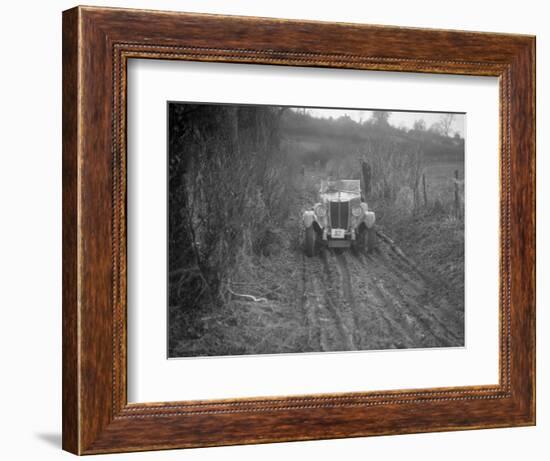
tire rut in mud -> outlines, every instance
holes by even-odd
[[[373,286],[385,301],[385,317],[395,324],[400,324],[396,328],[402,327],[406,334],[401,334],[403,346],[399,343],[397,347],[440,347],[459,346],[463,345],[463,321],[452,307],[450,301],[440,294],[435,294],[427,279],[421,276],[406,263],[393,255],[390,248],[381,247],[379,253],[366,255],[361,253],[357,258],[365,268],[363,272],[373,279]]]
[[[364,349],[363,338],[358,327],[359,323],[358,310],[356,306],[351,280],[350,272],[347,260],[343,252],[337,251],[335,254],[339,272],[342,279],[342,287],[344,298],[344,305],[350,313],[349,323],[353,333],[353,340],[358,350]]]
[[[317,256],[303,259],[303,283],[304,289],[302,306],[308,331],[309,349],[324,351],[340,351],[357,350],[355,336],[357,329],[353,321],[353,309],[344,292],[344,277],[339,270],[331,252],[322,248]]]
[[[354,321],[353,314],[352,301],[350,304],[351,294],[351,290],[349,280],[349,276],[346,281],[346,274],[341,269],[333,251],[327,250],[323,250],[320,255],[324,270],[324,284],[327,306],[335,321],[345,347],[343,350],[357,350],[355,338],[356,328]],[[337,274],[334,274],[333,268],[337,268]],[[348,288],[346,291],[346,284]]]
[[[464,318],[463,303],[446,295],[444,283],[433,278],[433,276],[427,277],[415,270],[413,271],[399,270],[403,263],[393,252],[384,252],[383,255],[388,258],[387,265],[397,269],[391,273],[396,277],[396,292],[404,299],[413,295],[417,307],[416,314],[424,323],[427,329],[431,330],[432,334],[439,339],[443,346],[454,346],[463,345],[464,335]],[[410,282],[404,285],[399,284],[399,278]],[[410,292],[412,282],[416,287],[416,291]]]
[[[317,256],[310,258],[304,256],[302,260],[303,298],[302,304],[308,332],[308,349],[320,351],[367,350],[462,346],[464,339],[464,318],[458,306],[432,287],[430,280],[393,252],[389,245],[381,243],[377,252],[371,254],[322,248]]]
[[[384,279],[381,275],[372,269],[371,264],[367,264],[362,254],[356,255],[346,255],[351,272],[351,283],[356,293],[356,305],[358,321],[365,349],[385,349],[414,347],[421,339],[415,334],[411,318],[406,316],[400,308],[400,304],[393,294],[386,288]],[[372,265],[380,263],[376,262]]]

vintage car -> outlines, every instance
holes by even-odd
[[[311,256],[315,255],[318,244],[324,244],[331,248],[351,248],[359,249],[363,248],[369,252],[373,251],[376,244],[376,234],[374,229],[375,213],[369,210],[367,204],[362,198],[360,180],[322,180],[320,191],[320,201],[310,210],[306,210],[303,215],[305,230],[304,244],[306,255]]]

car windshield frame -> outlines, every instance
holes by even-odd
[[[339,179],[337,180],[322,180],[321,182],[320,193],[323,194],[331,193],[344,192],[354,194],[361,194],[360,180],[345,180]]]

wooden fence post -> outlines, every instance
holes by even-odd
[[[422,175],[422,183],[423,191],[424,205],[426,209],[428,206],[427,192],[426,181],[426,177],[424,172]]]
[[[364,198],[366,199],[370,197],[371,189],[372,172],[371,165],[367,162],[363,160],[361,164],[362,167],[363,185]]]
[[[458,179],[459,177],[459,171],[455,169],[454,175],[455,179],[454,184],[454,198],[455,214],[457,218],[460,218],[461,213],[460,206],[459,185]]]

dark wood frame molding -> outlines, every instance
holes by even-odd
[[[345,24],[88,7],[79,7],[63,12],[63,449],[78,454],[84,454],[422,432],[531,425],[535,424],[535,37],[527,36]],[[131,58],[182,60],[497,76],[500,82],[501,247],[500,266],[500,383],[495,386],[457,387],[446,388],[224,400],[130,404],[126,400],[126,104],[126,63]]]

